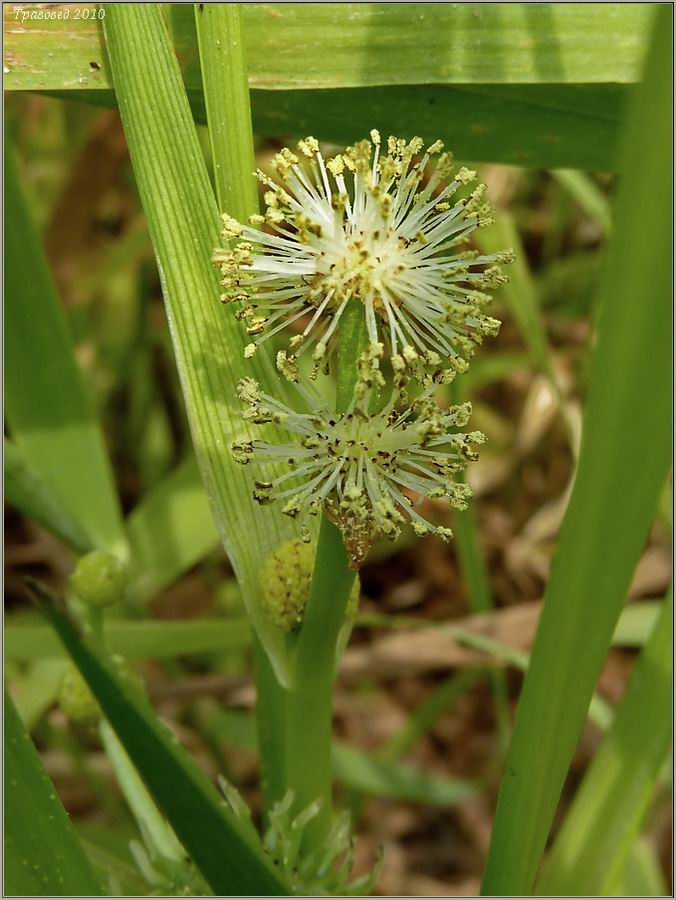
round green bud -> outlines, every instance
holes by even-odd
[[[70,578],[71,586],[80,601],[89,606],[101,608],[111,605],[121,598],[126,591],[128,580],[127,566],[117,558],[104,551],[94,551],[82,557],[79,561],[74,572]]]
[[[299,539],[293,539],[283,543],[270,554],[263,565],[260,578],[263,605],[274,622],[286,632],[293,630],[302,622],[304,611],[310,591],[316,549],[314,545]],[[359,579],[356,578],[346,609],[346,616],[350,621],[356,616],[360,594]]]
[[[95,724],[101,717],[101,710],[98,703],[92,694],[86,682],[77,668],[71,665],[66,671],[61,682],[58,700],[59,705],[66,716],[74,722],[85,724]]]

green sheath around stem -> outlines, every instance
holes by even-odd
[[[345,618],[345,611],[356,573],[351,570],[340,530],[325,517],[321,524],[311,589],[300,634],[295,649],[292,686],[288,697],[287,716],[287,785],[294,793],[294,808],[297,813],[319,798],[322,802],[321,812],[307,825],[305,850],[311,850],[320,844],[330,827],[332,778],[331,755],[332,695],[338,634]],[[352,300],[344,314],[340,329],[337,374],[337,409],[342,412],[348,407],[356,379],[358,359],[368,343],[362,305]]]

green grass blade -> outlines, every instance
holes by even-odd
[[[672,643],[673,611],[672,598],[668,595],[649,643],[644,648],[611,728],[588,770],[554,844],[538,884],[538,892],[544,895],[603,896],[615,893],[614,889],[624,870],[628,854],[635,841],[669,747],[672,731],[672,720],[669,714],[672,680]]]
[[[216,895],[260,895],[283,896],[287,893],[261,848],[253,842],[246,823],[239,820],[218,795],[204,773],[155,715],[151,707],[141,697],[136,686],[121,677],[112,665],[80,638],[70,620],[50,604],[45,604],[43,610],[98,701],[107,718],[154,799],[173,828],[177,836]],[[48,599],[41,593],[43,603]]]
[[[135,590],[143,597],[148,597],[170,585],[217,546],[219,539],[195,458],[191,455],[146,495],[125,521],[131,548]]]
[[[93,546],[84,531],[38,472],[33,468],[15,443],[5,439],[4,444],[4,473],[5,499],[28,517],[34,519],[81,553],[91,550]]]
[[[613,644],[617,646],[635,647],[644,645],[648,640],[655,626],[661,605],[659,601],[651,601],[633,602],[623,609],[613,636]]]
[[[406,755],[443,714],[454,704],[457,699],[469,691],[480,679],[483,674],[479,671],[467,671],[454,674],[433,689],[427,698],[415,708],[402,728],[389,739],[380,752],[381,758],[390,761],[394,761]]]
[[[119,506],[109,463],[98,424],[74,357],[72,342],[38,235],[32,222],[17,178],[11,148],[7,146],[5,156],[6,217],[9,226],[5,232],[5,395],[7,422],[17,447],[30,467],[34,469],[93,546],[122,554],[126,551]]]
[[[52,896],[105,895],[50,780],[9,696],[5,692],[4,701],[5,778],[4,813],[4,896]]]
[[[551,172],[554,177],[574,198],[585,211],[601,228],[605,235],[609,233],[611,225],[611,213],[608,199],[587,174],[572,169],[558,169]]]
[[[475,508],[473,504],[464,511],[457,514],[453,528],[457,559],[462,576],[467,586],[470,609],[474,612],[486,612],[494,606],[486,562],[479,542]],[[504,672],[499,669],[492,669],[489,674],[495,710],[496,722],[502,751],[506,749],[511,724],[509,702]]]
[[[246,58],[239,3],[215,3],[211,4],[195,4],[196,29],[203,84],[206,115],[212,152],[216,193],[220,208],[242,222],[258,211],[258,189],[254,174],[255,162]]]
[[[218,619],[210,618],[181,621],[109,621],[105,627],[106,640],[111,652],[129,658],[147,658],[168,659],[174,657],[225,651],[249,646],[251,642],[250,623],[246,616],[230,619]],[[64,655],[63,646],[49,626],[34,624],[8,624],[6,632],[5,659],[10,660],[27,660],[60,657]]]
[[[525,85],[491,84],[483,85],[411,85],[323,90],[251,91],[253,127],[257,135],[302,137],[312,133],[327,141],[345,145],[361,139],[375,126],[384,134],[421,135],[427,142],[441,137],[459,158],[547,169],[562,167],[600,171],[616,171],[616,144],[626,100],[634,86],[617,84],[579,85]],[[116,104],[111,90],[49,91],[51,96],[112,107]],[[206,123],[203,92],[189,89],[188,94],[196,122]]]
[[[112,652],[128,658],[169,658],[182,655],[210,653],[251,646],[249,619],[243,616],[229,619],[209,618],[175,621],[109,621],[105,627],[106,640]],[[23,622],[14,622],[11,618],[6,623],[5,660],[37,660],[63,657],[64,651],[60,642],[48,626]],[[622,611],[613,639],[614,646],[636,647],[645,644],[656,622],[659,604],[653,601],[630,605]],[[485,643],[486,639],[464,631],[463,644],[471,644],[500,659],[506,659],[524,671],[527,667],[528,655],[494,642]],[[374,623],[369,616],[362,621],[367,625],[401,627],[401,616],[393,621],[378,620]],[[424,620],[419,620],[420,627],[437,627]],[[453,627],[449,627],[449,638],[453,637]]]
[[[504,247],[510,247],[515,250],[516,258],[515,263],[510,267],[509,282],[502,287],[500,295],[507,303],[509,312],[520,332],[534,368],[552,378],[552,363],[549,345],[538,301],[537,292],[528,265],[526,252],[513,219],[507,211],[501,211],[495,224],[485,231],[479,238],[481,249],[486,253],[493,253]]]
[[[570,761],[633,571],[642,550],[670,464],[671,303],[670,270],[671,251],[671,97],[665,87],[671,72],[671,8],[660,7],[655,42],[627,131],[623,162],[624,179],[618,196],[608,260],[600,298],[597,342],[592,361],[579,464],[570,503],[562,526],[528,672],[521,695],[514,732],[502,782],[482,892],[496,896],[530,892]],[[645,134],[651,134],[649,154],[646,158]]]
[[[335,778],[348,788],[379,797],[385,797],[402,801],[437,806],[453,806],[478,793],[478,785],[470,781],[442,776],[418,769],[408,764],[385,760],[340,742],[334,742],[332,750],[332,765]]]
[[[514,4],[486,7],[475,4],[356,3],[340,4],[253,4],[243,4],[244,32],[252,87],[272,89],[355,87],[392,84],[579,83],[629,82],[638,80],[654,4]],[[5,6],[5,84],[11,90],[106,88],[112,84],[98,28],[89,18],[47,19],[34,20],[15,14],[13,6]],[[193,25],[181,17],[174,17],[173,37],[190,87],[198,87],[199,69]],[[110,11],[103,6],[104,25]]]
[[[631,848],[626,861],[624,869],[617,882],[615,896],[628,897],[669,896],[669,890],[665,882],[664,873],[653,842],[648,839],[640,838]]]
[[[245,365],[242,354],[247,338],[231,310],[220,305],[218,278],[210,259],[219,241],[219,216],[178,68],[159,9],[155,5],[128,4],[107,6],[104,27],[117,96],[136,178],[160,270],[168,318],[196,454],[219,533],[242,588],[245,602],[258,634],[282,680],[287,674],[283,637],[259,606],[258,575],[262,561],[277,544],[295,533],[289,519],[273,508],[260,509],[252,500],[253,474],[233,461],[230,452],[231,441],[253,437],[251,428],[244,425],[235,389],[240,376],[248,373],[264,384],[275,377],[270,361],[262,353]]]
[[[467,631],[463,632],[458,629],[455,634],[455,638],[460,644],[485,653],[510,665],[523,672],[527,672],[531,658],[527,652],[509,647],[491,638]],[[613,716],[612,708],[599,694],[594,693],[591,698],[588,710],[588,719],[604,731],[610,726]]]

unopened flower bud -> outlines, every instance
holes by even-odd
[[[82,557],[79,561],[70,579],[71,587],[81,602],[91,607],[102,608],[111,605],[117,601],[124,595],[128,582],[128,574],[126,565],[116,557],[104,551],[94,551]]]

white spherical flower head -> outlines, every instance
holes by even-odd
[[[483,183],[462,197],[454,196],[473,182],[477,174],[463,167],[454,174],[451,154],[442,154],[428,178],[428,162],[443,149],[440,140],[422,152],[423,140],[388,138],[386,153],[381,151],[381,136],[374,130],[369,141],[363,141],[325,162],[314,137],[299,142],[300,157],[286,148],[272,161],[282,183],[277,184],[259,171],[257,175],[267,186],[265,216],[254,216],[246,227],[225,215],[223,237],[227,248],[215,250],[214,259],[223,274],[224,302],[243,301],[240,313],[253,339],[245,351],[250,357],[263,340],[295,322],[298,330],[290,345],[293,359],[312,347],[317,368],[331,356],[340,319],[350,298],[362,302],[371,344],[385,342],[393,359],[421,371],[425,364],[465,370],[467,360],[485,335],[496,335],[500,323],[482,312],[491,297],[484,291],[507,281],[498,264],[513,261],[511,250],[488,256],[463,248],[474,229],[493,222]]]
[[[287,463],[290,470],[271,482],[257,481],[254,496],[258,502],[284,501],[284,512],[293,517],[324,513],[341,529],[353,567],[359,567],[375,537],[395,539],[408,519],[419,536],[429,532],[448,540],[453,535],[449,529],[431,524],[415,508],[425,498],[446,498],[454,508],[464,509],[471,492],[467,484],[453,480],[468,462],[477,458],[475,447],[486,439],[481,432],[462,433],[459,429],[467,423],[471,409],[469,403],[443,409],[436,404],[431,384],[412,402],[406,398],[403,376],[397,376],[388,402],[375,413],[371,408],[375,385],[384,386],[378,367],[378,356],[366,352],[360,362],[360,373],[351,404],[343,414],[332,409],[306,378],[294,382],[303,406],[312,412],[298,412],[261,391],[257,383],[248,377],[240,382],[239,397],[246,405],[244,419],[260,425],[275,422],[289,432],[289,444],[278,445],[256,440],[233,444],[233,455],[239,463]]]

